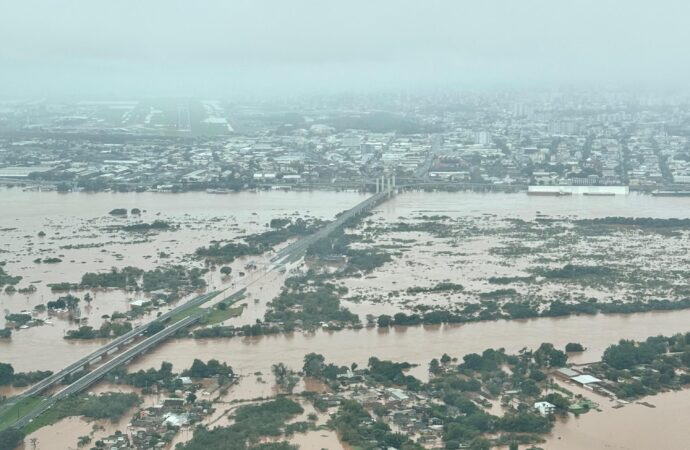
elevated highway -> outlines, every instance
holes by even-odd
[[[138,338],[145,334],[146,330],[152,323],[159,322],[163,322],[188,310],[204,303],[219,294],[219,291],[214,291],[196,297],[157,317],[151,321],[141,325],[133,329],[127,333],[114,339],[95,351],[87,355],[48,377],[38,382],[25,391],[9,399],[0,406],[0,414],[2,414],[23,400],[29,397],[38,395],[51,388],[57,385],[70,374],[77,372],[87,367],[91,364],[108,356],[115,353],[122,348],[130,344]]]
[[[34,419],[52,407],[58,401],[71,395],[76,394],[87,388],[99,380],[117,367],[126,363],[150,349],[180,330],[194,323],[207,313],[204,311],[199,311],[179,321],[174,323],[157,333],[145,339],[122,353],[117,355],[94,370],[85,375],[58,392],[46,399],[34,409],[15,422],[14,427],[21,428],[27,425]]]
[[[159,322],[164,322],[168,319],[189,309],[200,305],[209,300],[219,293],[215,291],[197,297],[181,305],[145,324],[138,326],[127,333],[114,339],[102,347],[41,381],[20,395],[26,396],[39,394],[50,387],[61,381],[68,375],[86,367],[91,363],[96,361],[118,350],[144,334],[146,330],[152,323]]]

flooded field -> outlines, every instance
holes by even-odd
[[[354,192],[331,193],[327,192],[271,192],[212,195],[204,193],[172,194],[140,193],[59,194],[54,192],[23,192],[18,189],[1,189],[0,206],[6,213],[0,216],[0,263],[4,262],[3,271],[14,277],[22,277],[16,289],[35,287],[33,292],[0,292],[0,329],[6,325],[6,314],[32,310],[35,306],[55,300],[69,292],[53,292],[47,284],[64,282],[78,283],[85,272],[107,272],[113,267],[133,266],[147,270],[168,265],[203,266],[190,258],[196,249],[215,240],[229,240],[247,234],[265,231],[270,220],[279,217],[314,217],[327,220],[361,200],[362,195]],[[45,325],[14,331],[11,341],[0,339],[0,353],[19,370],[29,370],[40,366],[52,370],[59,368],[62,361],[50,362],[56,353],[72,360],[103,343],[95,341],[84,342],[62,339],[67,330],[78,328],[67,313],[40,312],[34,316],[46,321]],[[104,316],[129,311],[132,300],[147,300],[148,294],[112,290],[94,289],[71,292],[81,298],[88,292],[94,298],[90,303],[80,302],[79,317],[81,323],[97,328],[104,322]],[[211,271],[204,276],[209,289],[231,288],[240,284],[249,285],[259,277],[249,271],[246,277],[224,277],[216,271]],[[263,317],[263,309],[254,306],[253,299],[260,298],[266,285],[264,305],[283,283],[274,276],[254,288],[252,301],[248,303],[247,317]],[[118,226],[150,221],[163,220],[175,225],[176,229],[144,234],[123,232]],[[139,208],[142,214],[116,218],[108,213],[115,208]],[[231,265],[235,274],[242,272],[245,263],[262,258],[240,258]],[[34,261],[51,257],[60,258],[59,263],[40,263]],[[151,319],[145,316],[132,320],[136,324]],[[22,358],[29,352],[33,353],[33,361]],[[185,296],[189,298],[200,294],[196,292]]]
[[[588,239],[585,232],[521,230],[530,235],[535,252],[525,251],[517,257],[493,249],[507,248],[517,239],[508,220],[547,218],[567,221],[615,216],[669,218],[690,218],[690,199],[631,195],[626,197],[531,197],[520,194],[426,193],[409,191],[376,208],[367,226],[377,230],[407,219],[421,221],[421,216],[448,216],[457,236],[440,236],[424,232],[382,231],[373,245],[401,246],[393,260],[364,277],[341,280],[349,290],[343,305],[361,317],[415,310],[420,306],[443,307],[482,301],[481,294],[500,288],[487,282],[489,277],[529,276],[533,266],[555,267],[570,259],[586,265],[606,261],[622,268],[629,264],[642,272],[687,265],[690,246],[687,232],[668,234],[621,230]],[[327,219],[365,198],[358,193],[247,193],[224,195],[194,194],[86,194],[26,193],[14,189],[0,191],[0,206],[11,213],[0,217],[0,258],[8,275],[24,277],[18,286],[35,285],[35,293],[0,294],[3,315],[23,310],[58,297],[46,284],[53,282],[77,282],[85,271],[107,271],[110,267],[130,265],[147,269],[171,262],[190,262],[188,255],[215,239],[228,239],[264,230],[270,218],[300,215]],[[270,365],[281,361],[294,370],[301,369],[305,353],[322,353],[329,362],[345,365],[355,362],[363,367],[371,356],[419,364],[408,373],[427,381],[429,360],[445,353],[458,357],[492,347],[514,352],[548,342],[562,348],[567,342],[581,342],[588,350],[570,361],[580,363],[598,360],[606,347],[622,338],[635,339],[690,331],[690,310],[683,311],[481,322],[462,325],[439,325],[304,332],[248,338],[171,340],[133,362],[127,370],[149,369],[169,360],[177,370],[189,367],[195,358],[225,361],[243,378],[227,395],[228,402],[275,395]],[[603,410],[557,423],[545,449],[595,448],[647,449],[655,442],[669,442],[668,448],[683,448],[688,438],[679,418],[687,416],[687,391],[659,395],[648,400],[657,408],[633,405],[614,410],[602,400]],[[16,331],[10,340],[0,339],[0,361],[10,363],[19,371],[57,369],[99,347],[104,341],[72,341],[61,339],[66,330],[77,327],[65,318],[53,317],[50,324]],[[243,314],[228,323],[250,324],[264,317],[267,303],[278,294],[287,274],[248,272],[245,278],[224,278],[212,271],[205,276],[210,289],[249,284]],[[615,294],[623,297],[642,294],[632,282],[619,293],[602,284],[560,286],[556,283],[542,282],[512,286],[520,296],[563,296],[566,288],[571,299],[594,297],[605,301]],[[94,300],[81,310],[89,325],[98,326],[105,314],[125,310],[137,296],[121,291],[93,291]],[[113,225],[139,220],[150,222],[158,218],[180,225],[178,230],[148,234],[134,243],[131,235],[111,230]],[[75,445],[74,436],[90,433],[92,424],[73,417],[32,434],[44,443],[59,429],[68,445]],[[333,432],[314,431],[291,438],[301,448],[342,448]],[[462,292],[407,295],[408,288],[450,281],[464,286]],[[645,295],[679,295],[686,283],[679,278],[660,285]],[[112,217],[107,212],[117,207],[142,209],[141,219]],[[55,256],[63,261],[55,264],[35,263],[34,259]],[[248,259],[233,262],[233,273],[240,271]],[[633,419],[637,424],[634,434],[623,431]],[[175,440],[180,443],[191,437],[187,431]],[[635,253],[634,260],[623,259],[622,254]],[[662,424],[674,429],[671,439]],[[269,257],[248,258],[262,263]]]
[[[435,193],[431,194],[413,192],[398,196],[377,209],[374,214],[353,231],[360,241],[353,244],[355,248],[389,253],[392,260],[362,277],[345,278],[340,284],[348,289],[345,305],[363,320],[369,314],[421,313],[434,310],[459,311],[467,304],[523,302],[538,314],[555,300],[571,304],[605,303],[690,298],[690,289],[685,281],[690,274],[690,228],[669,226],[663,221],[629,225],[619,218],[688,218],[689,210],[680,206],[688,200],[673,198],[662,199],[634,194],[628,197],[590,198],[576,196],[565,198],[537,198],[520,194],[503,194],[501,201],[491,201],[492,195]]]

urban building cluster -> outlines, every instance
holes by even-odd
[[[690,111],[683,99],[621,94],[467,94],[412,96],[349,97],[341,102],[307,98],[291,103],[262,104],[183,100],[91,102],[8,102],[0,104],[0,182],[23,183],[64,190],[209,190],[213,192],[258,188],[358,188],[381,174],[396,174],[401,181],[482,185],[563,185],[628,186],[632,189],[682,188],[690,183]]]

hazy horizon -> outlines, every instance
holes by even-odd
[[[652,2],[598,1],[564,2],[537,0],[518,2],[491,1],[475,2],[351,1],[345,2],[291,1],[211,1],[195,4],[180,1],[48,2],[6,0],[3,10],[4,21],[0,36],[4,44],[0,49],[0,98],[68,96],[115,97],[160,95],[223,96],[376,90],[510,87],[605,86],[646,89],[687,89],[690,64],[683,51],[690,42],[690,28],[682,23],[690,11],[688,4],[671,0]]]

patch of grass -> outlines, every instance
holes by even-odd
[[[45,426],[51,425],[66,417],[75,416],[83,416],[95,419],[108,419],[115,421],[131,408],[137,405],[142,401],[136,394],[128,393],[109,392],[97,396],[81,395],[68,397],[57,402],[53,406],[38,417],[25,427],[24,431],[29,434]]]
[[[166,323],[169,325],[173,324],[184,319],[188,317],[194,313],[198,312],[201,310],[200,306],[196,306],[192,308],[191,308],[181,311],[178,313],[169,318]]]
[[[234,294],[218,303],[211,308],[209,313],[204,317],[203,322],[204,324],[211,325],[221,323],[229,319],[240,315],[246,305],[242,305],[233,307],[237,303],[245,298],[245,289]]]
[[[221,292],[217,292],[205,300],[202,304],[183,310],[169,318],[166,323],[169,325],[175,323],[188,317],[202,310],[201,305],[209,301],[217,296]],[[242,294],[245,292],[241,290]]]
[[[40,397],[29,397],[23,399],[19,402],[8,409],[0,417],[0,431],[1,431],[13,425],[17,419],[22,417],[38,405],[43,399]]]
[[[205,317],[204,322],[205,324],[210,325],[221,323],[231,318],[239,316],[243,312],[245,305],[234,307],[223,310],[215,308]]]

